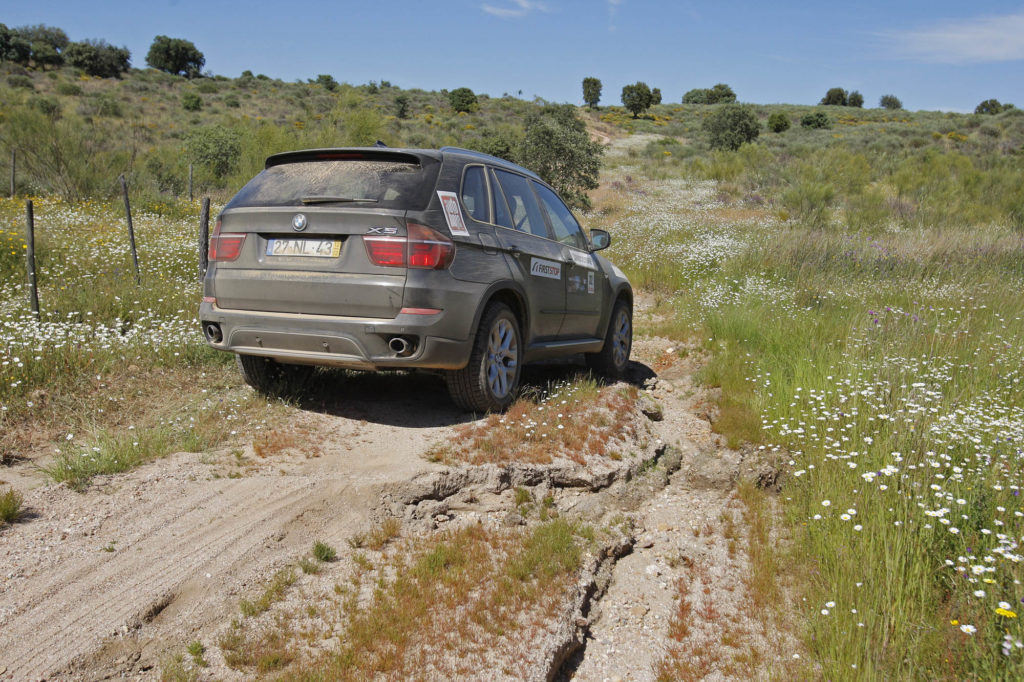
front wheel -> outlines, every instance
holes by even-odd
[[[492,303],[485,310],[480,322],[467,366],[463,369],[450,371],[445,374],[446,383],[453,402],[463,409],[479,412],[499,412],[505,410],[515,398],[520,378],[522,353],[519,323],[511,309],[500,303]]]
[[[617,379],[623,376],[628,365],[632,341],[632,312],[631,305],[624,299],[618,299],[614,305],[602,350],[596,353],[586,354],[586,361],[589,367],[596,372],[610,378]]]
[[[309,381],[314,369],[312,366],[286,364],[264,357],[245,355],[237,355],[237,364],[246,383],[261,393],[274,396],[287,395],[301,391]]]

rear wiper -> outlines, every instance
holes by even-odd
[[[300,199],[304,205],[327,203],[351,203],[355,202],[378,203],[378,200],[373,198],[356,198],[346,197],[324,196],[311,196]]]

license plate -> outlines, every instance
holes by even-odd
[[[335,258],[340,255],[341,245],[341,240],[317,239],[269,239],[267,243],[266,256],[301,256]]]

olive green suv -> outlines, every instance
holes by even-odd
[[[199,315],[206,340],[214,348],[234,353],[247,383],[267,392],[301,384],[315,366],[376,370],[402,368],[436,370],[443,375],[455,404],[472,411],[501,411],[514,400],[524,362],[583,353],[592,368],[609,376],[619,376],[627,367],[632,341],[632,288],[621,271],[597,253],[611,243],[607,231],[592,230],[589,239],[557,193],[531,171],[490,155],[448,147],[437,150],[376,148],[317,149],[276,154],[267,159],[265,169],[241,189],[222,210],[209,243],[209,262]]]

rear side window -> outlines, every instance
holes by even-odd
[[[556,194],[546,187],[537,183],[533,183],[542,205],[546,212],[554,234],[554,239],[559,242],[585,250],[585,243],[582,231],[574,217],[569,210]]]
[[[461,198],[465,209],[474,220],[481,222],[489,222],[487,192],[483,168],[479,166],[471,166],[466,169],[463,181]]]
[[[518,175],[499,170],[494,170],[507,201],[513,223],[514,229],[546,238],[549,236],[539,205],[527,179]]]
[[[394,209],[423,210],[428,204],[437,176],[437,163],[428,167],[412,161],[381,160],[358,158],[302,161],[281,164],[265,169],[238,192],[225,208],[264,206],[300,206],[304,205],[369,206]]]
[[[491,173],[491,181],[494,204],[494,223],[503,227],[511,229],[515,229],[508,207],[506,200],[502,191],[492,170]]]

